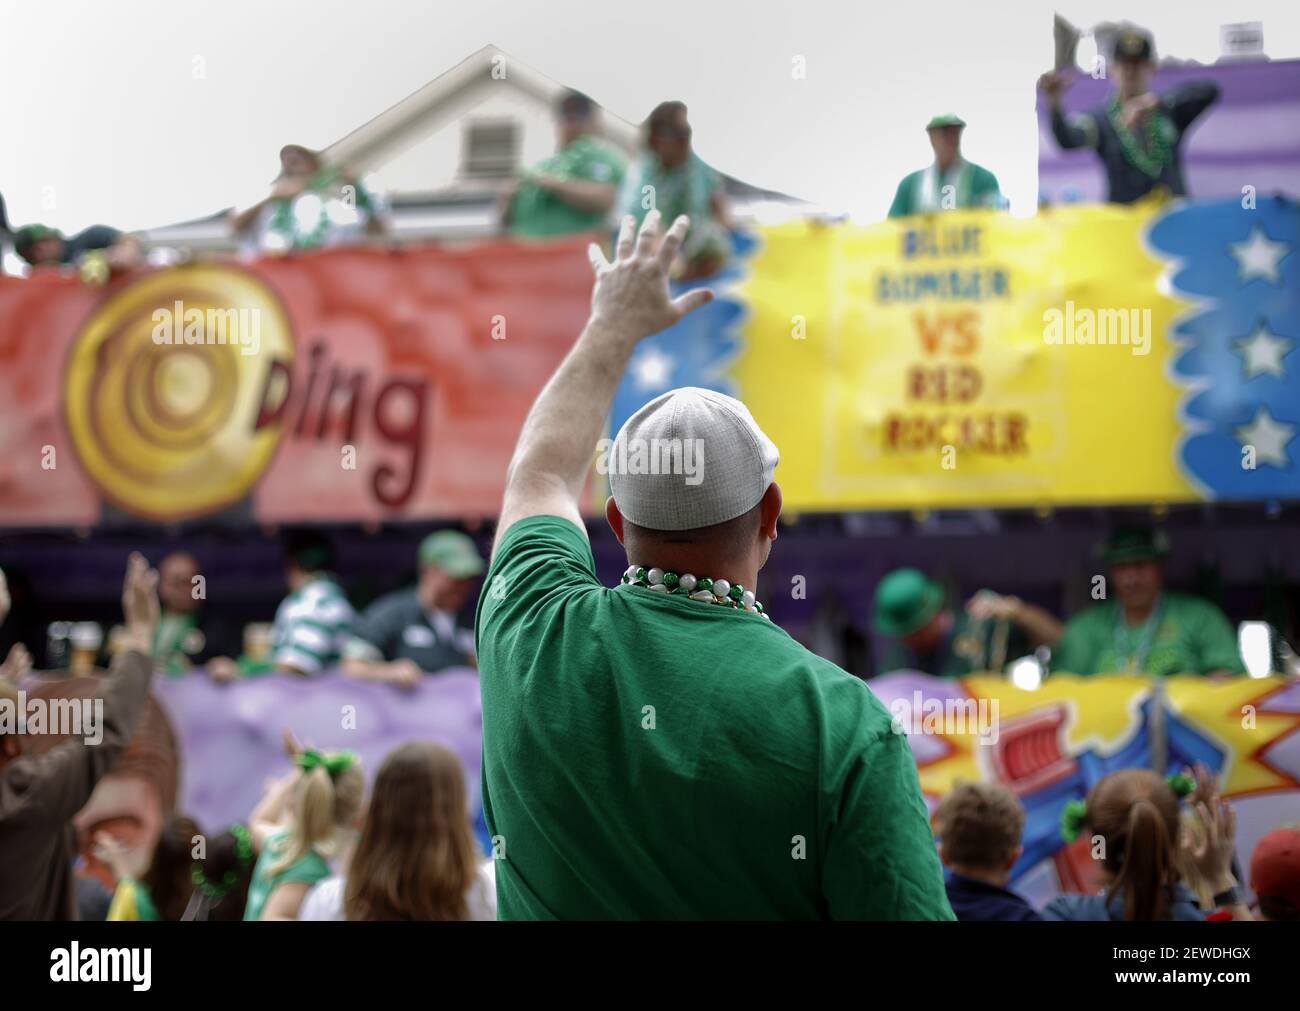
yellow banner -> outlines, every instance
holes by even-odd
[[[731,367],[742,397],[782,451],[779,479],[791,509],[888,508],[1187,501],[1201,497],[1178,467],[1179,402],[1184,393],[1167,375],[1176,344],[1168,336],[1171,322],[1190,305],[1163,294],[1165,263],[1146,250],[1143,231],[1158,212],[1150,207],[1100,206],[1042,213],[1029,220],[989,211],[957,211],[865,227],[797,223],[766,230],[742,294],[750,309],[744,352]]]

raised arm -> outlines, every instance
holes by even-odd
[[[634,218],[623,219],[612,264],[594,243],[588,249],[595,276],[590,317],[578,340],[537,398],[524,423],[507,475],[497,541],[514,522],[535,515],[552,515],[568,519],[585,532],[578,504],[618,385],[636,342],[669,326],[714,297],[709,289],[694,289],[673,300],[668,290],[668,271],[689,227],[689,219],[680,216],[660,242],[660,213],[656,210],[648,214],[637,237]]]
[[[576,178],[562,178],[544,173],[535,173],[532,177],[533,182],[541,188],[548,191],[570,205],[581,210],[593,212],[607,212],[613,207],[617,194],[617,187],[612,183]]]
[[[1180,132],[1186,131],[1190,126],[1220,96],[1220,89],[1217,83],[1211,80],[1188,81],[1163,98],[1170,117]]]
[[[1051,129],[1056,140],[1063,149],[1071,149],[1097,146],[1096,130],[1088,116],[1081,116],[1069,121],[1064,115],[1060,102],[1062,93],[1072,84],[1072,75],[1061,71],[1053,71],[1041,76],[1038,83],[1039,89],[1045,93],[1049,104]]]
[[[102,713],[99,739],[93,744],[82,738],[72,738],[32,762],[27,776],[35,783],[27,790],[42,818],[52,824],[66,823],[85,805],[99,780],[112,768],[132,736],[146,702],[153,676],[152,645],[159,614],[159,605],[156,593],[157,574],[139,554],[133,554],[128,563],[122,601],[126,625],[123,654],[118,657],[102,697]]]

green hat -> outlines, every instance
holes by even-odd
[[[1170,554],[1168,538],[1162,530],[1146,527],[1122,527],[1115,530],[1099,548],[1099,553],[1103,561],[1108,565],[1164,559]]]
[[[41,224],[31,224],[17,230],[14,234],[14,242],[15,250],[22,258],[30,263],[31,246],[41,239],[52,236],[62,238],[62,233],[57,230]]]
[[[951,113],[935,115],[927,124],[926,130],[952,126],[963,127],[967,125],[965,121],[955,114]]]
[[[909,635],[925,626],[943,607],[944,593],[941,587],[915,568],[901,568],[888,573],[877,586],[873,608],[873,625],[880,634],[892,637]]]
[[[429,535],[422,541],[418,550],[418,560],[421,565],[434,565],[455,578],[469,578],[482,574],[486,566],[473,540],[465,534],[454,530],[442,530]]]
[[[1133,60],[1149,62],[1154,59],[1154,43],[1151,34],[1135,27],[1125,29],[1118,34],[1113,45],[1112,56],[1114,60]]]

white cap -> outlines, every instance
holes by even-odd
[[[655,530],[686,530],[714,525],[738,517],[757,505],[772,482],[779,455],[776,446],[761,430],[744,404],[734,398],[706,389],[687,387],[667,392],[646,404],[624,422],[606,459],[611,491],[621,515],[638,526]]]

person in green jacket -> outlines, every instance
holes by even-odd
[[[988,170],[963,158],[960,149],[962,133],[967,123],[953,113],[932,117],[926,128],[936,158],[931,165],[908,175],[900,182],[888,216],[894,218],[943,210],[979,207],[1002,208],[1003,200],[996,177]]]
[[[1170,550],[1164,531],[1143,527],[1119,528],[1104,545],[1101,554],[1111,573],[1104,600],[1075,615],[1066,625],[1052,660],[1052,669],[1086,676],[1101,673],[1142,673],[1161,676],[1181,673],[1234,674],[1244,671],[1233,628],[1222,611],[1208,600],[1164,589],[1164,566]]]
[[[557,108],[559,151],[537,164],[502,194],[499,204],[505,229],[512,237],[545,238],[603,230],[626,171],[626,160],[617,149],[600,139],[596,105],[587,96],[571,90],[562,97]]]

